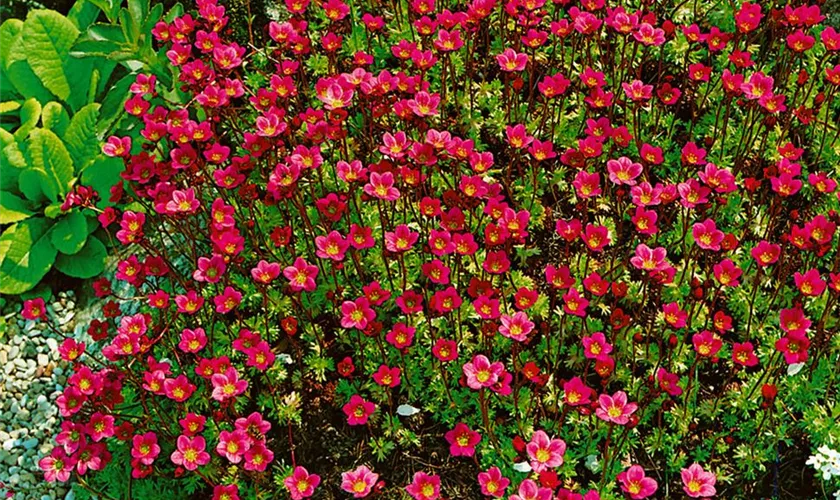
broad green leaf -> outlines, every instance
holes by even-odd
[[[73,211],[57,221],[53,227],[50,236],[53,245],[60,253],[68,255],[73,255],[80,251],[84,245],[87,238],[87,232],[86,217],[79,211]]]
[[[0,103],[0,114],[10,113],[16,111],[21,108],[21,103],[18,101],[8,101]]]
[[[21,108],[20,116],[21,124],[17,131],[13,132],[17,141],[21,141],[25,140],[29,133],[36,127],[41,116],[42,110],[41,104],[34,98],[30,98],[25,102]]]
[[[70,123],[70,118],[65,108],[59,102],[51,101],[44,106],[41,115],[43,127],[52,131],[60,136],[65,133]]]
[[[67,103],[74,113],[90,102],[88,98],[91,78],[95,63],[95,58],[87,58],[81,59],[68,56],[67,60],[63,63],[66,75],[73,75],[73,90],[66,100]]]
[[[99,8],[88,0],[76,0],[73,6],[68,13],[67,17],[79,30],[83,30],[96,20],[100,12]]]
[[[45,183],[45,178],[42,172],[34,168],[21,171],[18,178],[18,188],[28,200],[39,203],[45,202],[47,198],[42,188]]]
[[[55,266],[58,270],[67,275],[72,277],[84,279],[91,278],[101,273],[104,269],[105,260],[107,253],[104,245],[96,236],[90,236],[82,249],[77,253],[71,256],[59,254],[55,262]]]
[[[3,259],[0,263],[0,293],[9,294],[18,294],[28,291],[36,285],[50,269],[56,258],[56,251],[49,239],[50,224],[44,218],[29,218],[10,226],[0,237],[0,255]]]
[[[16,195],[7,191],[0,191],[0,224],[11,224],[25,219],[34,213],[28,209],[27,203],[23,199]]]
[[[70,84],[64,70],[64,61],[68,58],[70,49],[79,34],[79,30],[66,18],[54,10],[34,10],[29,13],[23,27],[22,38],[27,56],[27,60],[46,88],[65,101],[70,95],[71,89]]]
[[[96,206],[101,209],[112,205],[108,200],[110,196],[110,189],[121,180],[121,174],[124,169],[123,163],[120,159],[109,157],[99,154],[91,165],[84,170],[81,175],[81,183],[87,186],[93,187],[100,195],[100,200]]]
[[[11,48],[22,32],[24,23],[18,19],[8,19],[0,25],[0,60],[2,60],[3,68],[6,69],[10,61],[8,60]]]
[[[54,202],[62,199],[69,189],[74,176],[74,172],[72,160],[62,141],[51,131],[44,129],[36,129],[31,132],[29,152],[33,163],[32,168],[37,171],[43,176],[44,182],[42,189],[47,198]]]
[[[129,99],[129,89],[132,83],[136,80],[136,76],[132,74],[128,74],[115,83],[108,91],[105,97],[102,101],[102,105],[100,109],[100,114],[103,118],[98,122],[97,133],[104,135],[111,125],[121,118],[124,112],[124,103]]]
[[[96,127],[99,114],[100,104],[94,103],[81,108],[73,117],[68,128],[63,137],[64,142],[77,170],[83,170],[95,157],[99,150],[99,142],[96,132]]]

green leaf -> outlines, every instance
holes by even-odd
[[[43,193],[53,202],[63,198],[68,191],[74,176],[74,172],[72,160],[62,141],[51,131],[44,129],[36,129],[31,132],[29,152],[33,162],[32,168],[42,176],[44,183],[42,187]]]
[[[16,111],[21,108],[21,103],[18,101],[11,100],[13,101],[8,101],[0,103],[0,114],[10,113]]]
[[[49,129],[59,135],[63,135],[70,123],[70,118],[65,108],[59,102],[51,101],[44,106],[41,115],[42,123],[44,128]]]
[[[57,221],[51,232],[51,242],[56,249],[63,254],[72,255],[80,251],[85,244],[87,237],[86,217],[79,211],[74,211]]]
[[[28,291],[36,285],[50,269],[56,259],[56,250],[49,240],[49,233],[50,225],[44,218],[30,218],[10,226],[0,237],[0,255],[3,259],[0,263],[0,293],[9,294],[18,294]]]
[[[11,224],[25,219],[33,214],[28,208],[27,202],[15,194],[5,191],[0,191],[0,224]]]
[[[8,19],[0,25],[0,58],[3,62],[4,68],[5,70],[7,66],[10,52],[13,45],[22,32],[24,23],[18,19]]]
[[[92,162],[99,151],[99,141],[96,132],[96,127],[99,114],[100,104],[94,103],[83,107],[74,115],[66,132],[62,137],[69,153],[77,170],[83,170],[88,164]]]
[[[99,154],[91,165],[84,170],[81,175],[81,180],[82,184],[92,187],[100,196],[100,200],[97,204],[98,208],[102,209],[113,204],[108,201],[110,194],[110,189],[121,180],[121,174],[124,169],[124,165],[121,159],[109,157]]]
[[[71,88],[63,66],[64,61],[68,58],[70,49],[79,34],[79,30],[66,18],[54,10],[34,10],[29,13],[23,27],[22,37],[27,56],[27,60],[46,88],[60,98],[65,100],[70,96]]]
[[[24,170],[20,174],[18,178],[18,185],[19,189],[27,199],[33,202],[41,203],[46,200],[46,196],[42,188],[44,177],[41,172],[33,168]]]
[[[28,135],[37,125],[42,113],[42,108],[40,103],[34,98],[30,98],[25,102],[21,108],[20,116],[21,124],[17,131],[13,132],[17,141],[23,141]]]
[[[90,236],[83,248],[77,254],[70,256],[60,254],[55,261],[55,266],[58,270],[67,275],[72,277],[84,279],[91,278],[101,273],[104,269],[105,260],[107,253],[104,245],[96,236]]]
[[[76,0],[73,6],[68,13],[67,17],[79,30],[83,30],[96,20],[100,12],[99,8],[88,0]]]
[[[100,109],[100,115],[104,118],[98,122],[97,132],[103,134],[110,128],[112,124],[120,118],[124,112],[124,103],[129,99],[129,89],[136,79],[136,75],[128,74],[114,84],[109,90],[102,102],[102,106]]]

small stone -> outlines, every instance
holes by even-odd
[[[31,450],[35,448],[38,444],[39,443],[38,439],[34,438],[32,438],[27,440],[22,443],[23,447],[27,450]]]
[[[38,354],[37,358],[37,362],[38,366],[42,367],[46,367],[49,363],[50,360],[48,355],[46,354]]]

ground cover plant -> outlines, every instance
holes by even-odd
[[[840,286],[840,256],[836,243],[840,37],[816,4],[562,1],[362,2],[287,0],[262,36],[231,42],[224,5],[206,0],[150,30],[157,48],[164,51],[178,83],[164,85],[150,72],[135,76],[118,133],[106,139],[101,152],[125,165],[104,209],[73,191],[65,204],[95,215],[114,245],[116,272],[91,284],[106,306],[83,343],[68,338],[59,349],[75,371],[58,402],[64,420],[52,453],[40,461],[47,481],[75,481],[77,496],[108,498],[509,498],[515,500],[653,498],[827,498],[840,488],[837,303]],[[41,298],[24,302],[24,318],[49,322]]]

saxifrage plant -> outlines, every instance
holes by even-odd
[[[78,480],[79,495],[160,497],[174,490],[203,498],[388,498],[635,499],[676,496],[742,498],[827,494],[834,486],[803,470],[808,451],[839,439],[837,396],[839,354],[836,307],[840,286],[836,167],[840,37],[816,5],[666,3],[633,5],[535,0],[388,3],[287,1],[282,19],[269,24],[270,46],[246,48],[225,39],[225,8],[211,0],[200,1],[197,10],[152,28],[188,100],[171,101],[153,75],[138,75],[126,106],[142,136],[110,136],[102,151],[125,162],[121,183],[99,221],[125,247],[114,278],[131,289],[120,293],[107,278],[93,283],[105,313],[89,325],[90,342],[65,341],[60,352],[75,371],[58,403],[65,420],[52,453],[40,461],[47,480]],[[27,319],[46,319],[42,302],[29,301],[23,310]]]

